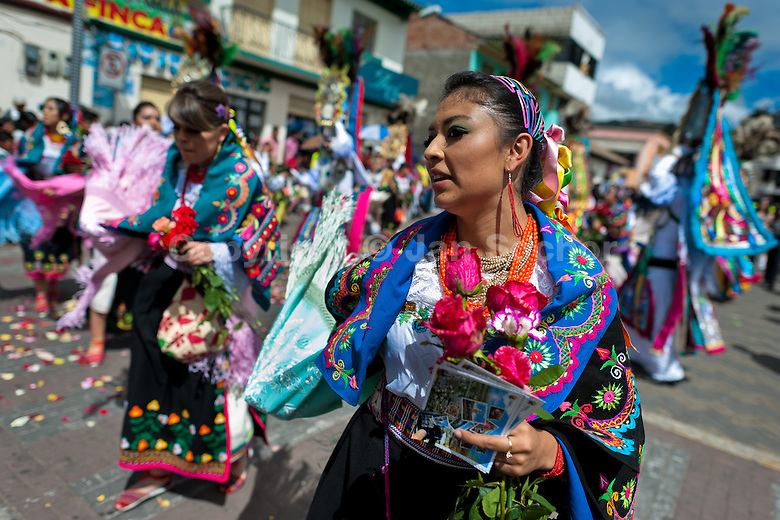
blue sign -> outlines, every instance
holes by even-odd
[[[418,91],[419,83],[418,79],[383,68],[380,61],[376,60],[367,62],[360,67],[358,71],[358,75],[364,78],[365,86],[364,99],[388,106],[399,100],[400,93],[410,96],[416,96]]]

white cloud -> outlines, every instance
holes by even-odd
[[[630,63],[623,63],[614,65],[605,65],[599,72],[597,78],[597,94],[592,110],[592,120],[597,121],[620,120],[644,120],[674,123],[678,122],[686,109],[690,94],[673,93],[668,87],[659,84],[635,65]]]

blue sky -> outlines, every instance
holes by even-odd
[[[706,55],[700,29],[703,24],[714,25],[722,12],[725,3],[714,0],[644,0],[640,1],[582,0],[580,4],[606,33],[606,50],[595,76],[598,84],[597,96],[592,111],[592,120],[625,119],[644,119],[677,123],[685,111],[691,93],[703,74]],[[780,3],[776,0],[751,0],[735,3],[748,7],[751,12],[738,23],[737,28],[757,31],[761,45],[753,56],[753,66],[758,68],[754,78],[749,78],[743,83],[742,96],[726,105],[726,114],[732,125],[757,108],[780,109]],[[573,1],[559,0],[532,1],[514,0],[483,0],[479,2],[451,0],[418,2],[424,6],[439,4],[444,14],[474,11],[564,6],[573,5]]]

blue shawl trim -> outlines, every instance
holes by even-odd
[[[445,212],[421,221],[398,234],[374,255],[338,272],[334,283],[326,293],[326,302],[340,323],[331,333],[326,347],[316,363],[331,387],[348,403],[357,405],[367,370],[406,300],[415,265],[441,238],[452,222],[452,216]],[[529,345],[544,354],[549,364],[560,363],[566,368],[564,374],[551,385],[534,389],[535,394],[546,400],[545,410],[551,411],[559,408],[581,374],[607,327],[616,315],[617,299],[611,280],[592,253],[558,222],[550,219],[534,206],[526,205],[527,210],[539,223],[540,243],[544,245],[550,274],[556,283],[556,290],[551,302],[541,311],[543,325],[548,331],[546,340]],[[343,309],[347,301],[357,304],[351,309]]]

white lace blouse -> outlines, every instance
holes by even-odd
[[[444,296],[437,268],[435,253],[430,250],[416,265],[406,303],[388,333],[384,347],[385,375],[387,382],[387,389],[397,395],[407,398],[420,408],[424,402],[434,366],[444,351],[431,343],[440,343],[420,322],[429,320],[437,301]],[[537,263],[529,281],[545,296],[551,297],[555,289],[555,283],[548,271],[544,248],[540,247]],[[490,279],[492,274],[482,273],[483,278]]]

